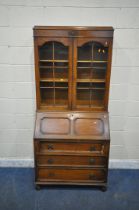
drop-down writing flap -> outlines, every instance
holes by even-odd
[[[110,139],[109,134],[109,122],[108,113],[106,112],[100,112],[102,113],[96,112],[91,113],[87,112],[38,112],[36,116],[35,132],[34,137],[34,138],[39,139],[44,139],[42,138],[49,139],[75,139],[73,138],[80,139],[90,139],[99,140],[105,139],[103,140],[108,140]]]

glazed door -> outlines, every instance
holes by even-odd
[[[74,98],[73,103],[73,109],[77,110],[106,110],[107,108],[108,99],[109,85],[110,74],[111,54],[111,48],[112,44],[110,40],[103,39],[103,38],[99,39],[83,38],[78,38],[74,40],[74,61],[73,70],[74,74],[73,85]]]
[[[71,93],[72,63],[72,48],[71,40],[67,38],[42,38],[38,38],[35,42],[35,47],[36,75],[36,83],[38,102],[37,107],[38,109],[57,110],[61,110],[65,109],[66,110],[71,109]]]

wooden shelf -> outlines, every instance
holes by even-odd
[[[77,87],[77,90],[105,90],[105,88],[93,87]]]
[[[64,109],[67,109],[67,104],[64,105],[59,105],[59,104],[57,104],[55,105],[52,103],[51,104],[47,104],[47,102],[45,100],[44,101],[42,101],[41,106],[42,109],[46,109],[47,108],[48,110],[50,109],[50,110],[53,110],[54,109],[55,110],[55,106],[61,110],[64,108]],[[53,106],[51,107],[51,106]],[[52,108],[52,107],[54,107]]]
[[[53,86],[55,87],[39,87],[42,89],[68,89],[68,87],[57,87]]]
[[[91,83],[89,82],[96,83],[105,83],[105,79],[77,79],[77,82],[84,83]]]
[[[45,100],[46,99],[42,100],[42,101],[41,105],[44,106],[56,106],[63,107],[67,106],[67,100],[62,99],[60,100],[47,99]]]
[[[66,62],[67,64],[68,60],[39,60],[39,62],[50,62],[55,63],[53,62],[62,63],[64,62],[65,63]]]
[[[68,66],[41,66],[38,68],[43,69],[54,69],[52,68],[59,69],[59,68],[62,69],[60,68],[64,69],[68,69]]]
[[[100,108],[105,107],[103,105],[103,101],[101,100],[92,100],[91,105],[89,100],[88,99],[88,104],[84,104],[84,100],[77,100],[77,107],[85,107],[83,106],[89,107],[93,107]]]
[[[97,109],[97,110],[105,108],[103,107],[105,106],[100,106],[94,105],[96,106],[91,105],[93,106],[85,105],[77,105],[77,108],[82,110],[82,108],[93,108]]]
[[[79,60],[76,62],[81,63],[107,63],[109,61],[104,61],[90,60]]]
[[[102,70],[100,69],[105,70],[106,70],[106,67],[93,67],[95,66],[90,67],[86,66],[88,67],[79,67],[81,66],[77,67],[77,69],[84,69],[82,70],[87,69],[95,69]]]
[[[40,82],[68,82],[68,79],[61,79],[63,78],[59,79],[54,78],[56,79],[50,78],[46,78],[48,79],[40,79]]]

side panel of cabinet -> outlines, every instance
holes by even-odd
[[[75,110],[85,110],[100,111],[107,110],[108,105],[109,87],[111,67],[112,45],[112,39],[108,38],[75,38],[74,41],[74,49],[73,72],[73,92],[72,109]]]
[[[34,37],[35,53],[35,65],[36,85],[37,105],[37,109],[46,110],[67,110],[71,109],[71,103],[72,73],[72,43],[70,38],[44,37],[42,38],[38,37]]]

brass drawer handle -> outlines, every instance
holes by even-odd
[[[53,150],[54,149],[53,145],[49,144],[51,145],[48,144],[47,148],[48,146],[48,150]]]
[[[90,151],[96,151],[96,147],[95,146],[91,146],[90,149]]]
[[[49,178],[50,176],[50,178],[55,176],[56,175],[52,172],[51,171],[48,175]]]
[[[94,164],[95,163],[95,159],[94,158],[90,158],[89,161],[90,164]]]
[[[96,176],[94,174],[90,174],[89,177],[90,180],[92,180],[96,179]]]
[[[53,159],[48,159],[47,162],[49,164],[53,164],[54,160],[53,162]]]

